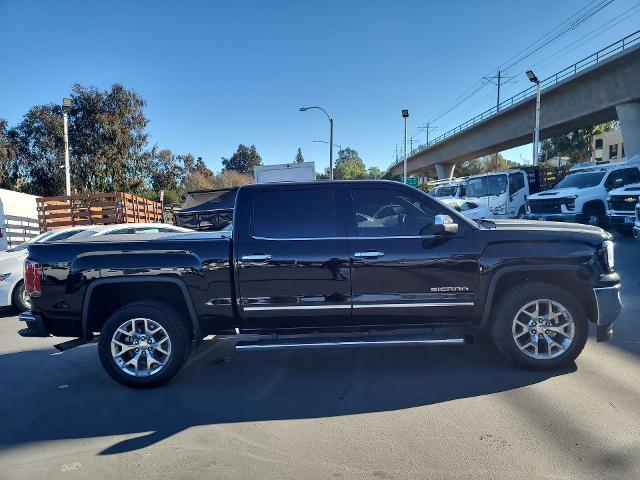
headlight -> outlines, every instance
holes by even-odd
[[[577,196],[570,196],[572,197],[567,197],[565,204],[566,208],[569,210],[575,210],[575,198],[576,200]]]
[[[491,213],[492,213],[496,215],[502,215],[506,214],[506,203],[502,203],[498,205],[490,208]]]
[[[603,259],[608,270],[613,271],[614,267],[614,245],[612,241],[607,240],[602,243],[603,253]]]

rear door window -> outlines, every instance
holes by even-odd
[[[333,191],[329,188],[299,188],[297,189],[267,190],[257,193],[254,199],[252,221],[252,233],[253,237],[278,239],[297,238],[319,238],[339,236],[336,227],[336,217]]]

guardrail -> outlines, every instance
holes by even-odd
[[[544,79],[540,83],[541,90],[547,88],[575,75],[585,69],[606,59],[611,56],[640,43],[640,29],[631,34],[615,42]],[[519,102],[535,95],[536,87],[537,86],[533,85],[459,125],[453,128],[424,144],[420,145],[411,151],[406,155],[407,159],[416,154],[421,152],[466,129],[497,114]],[[397,161],[390,165],[389,169],[403,162],[404,156]]]

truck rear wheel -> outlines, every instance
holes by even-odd
[[[141,301],[124,306],[112,314],[101,330],[98,347],[101,363],[109,375],[118,382],[128,386],[141,388],[158,386],[170,380],[182,367],[189,355],[191,346],[191,338],[186,324],[177,312],[161,302]]]
[[[30,301],[25,289],[24,282],[20,281],[16,286],[13,291],[12,297],[12,301],[13,307],[21,313],[30,310]]]
[[[544,370],[560,368],[574,361],[584,348],[588,333],[588,322],[584,309],[575,297],[562,288],[540,282],[527,282],[504,293],[497,306],[491,332],[493,340],[497,348],[507,359],[520,366],[531,369]]]

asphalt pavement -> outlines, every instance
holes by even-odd
[[[290,352],[243,352],[224,362],[229,346],[211,341],[200,347],[178,377],[166,386],[151,390],[132,390],[115,383],[102,371],[94,344],[59,353],[51,347],[60,339],[23,339],[15,333],[21,326],[13,312],[0,313],[0,479],[206,478],[315,479],[371,478],[470,479],[638,479],[640,470],[640,244],[628,238],[616,237],[616,263],[623,280],[622,295],[624,305],[611,343],[596,343],[593,334],[575,365],[557,372],[528,372],[509,366],[490,345],[478,344],[472,347],[418,347]]]

